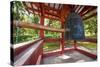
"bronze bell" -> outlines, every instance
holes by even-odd
[[[66,20],[65,23],[65,30],[68,29],[71,31],[65,31],[64,35],[64,39],[67,40],[83,40],[85,37],[84,31],[84,27],[82,17],[77,13],[73,12],[72,11]]]

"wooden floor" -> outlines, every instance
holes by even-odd
[[[69,51],[71,52],[66,52],[65,54],[61,56],[62,55],[57,56],[53,56],[47,57],[43,59],[43,63],[41,64],[53,64],[66,63],[71,63],[84,62],[95,61],[89,57],[86,56],[76,51]]]

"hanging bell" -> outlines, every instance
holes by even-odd
[[[82,18],[81,16],[74,12],[71,12],[69,16],[68,15],[68,19],[66,19],[65,24],[65,28],[64,39],[67,40],[83,40],[85,37],[84,31],[84,27],[83,23]],[[69,29],[71,31],[66,31],[66,29]]]

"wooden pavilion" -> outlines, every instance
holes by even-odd
[[[20,20],[18,24],[17,21],[12,21],[12,25],[17,27],[26,28],[31,28],[38,29],[40,34],[39,33],[40,37],[40,38],[30,43],[24,44],[19,46],[15,45],[11,47],[11,49],[12,53],[11,53],[13,57],[12,56],[11,60],[14,65],[30,65],[41,64],[43,59],[43,58],[52,56],[57,55],[63,55],[65,52],[73,50],[77,51],[95,60],[97,59],[97,55],[95,55],[86,51],[82,50],[77,48],[78,44],[77,46],[77,41],[74,40],[73,44],[74,48],[72,48],[68,49],[64,48],[65,43],[64,36],[64,31],[65,33],[64,27],[65,21],[72,10],[73,10],[81,16],[83,20],[84,21],[93,17],[97,15],[96,9],[98,8],[96,6],[92,6],[78,5],[62,4],[56,3],[47,3],[31,2],[23,2],[23,3],[25,7],[25,8],[28,12],[29,13],[35,14],[40,16],[40,24],[30,23],[21,23],[21,22]],[[43,44],[48,41],[51,42],[59,41],[60,43],[60,49],[59,51],[51,52],[44,54],[43,49]],[[44,26],[44,19],[46,18],[60,21],[62,25],[61,24],[62,28],[60,29],[54,28],[46,26]],[[61,38],[56,39],[50,38],[49,39],[45,38],[44,33],[45,30],[47,30],[55,32],[61,33]],[[85,38],[85,40],[84,41],[96,43],[97,41],[96,39],[90,38]],[[87,17],[86,14],[89,14]]]

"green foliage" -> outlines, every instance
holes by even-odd
[[[86,36],[95,36],[96,38],[97,34],[97,17],[95,17],[97,16],[93,17],[85,21],[84,22],[85,32]]]
[[[27,22],[38,23],[39,21],[39,16],[37,15],[32,14],[27,12],[24,6],[23,2],[19,1],[15,1],[11,2],[13,3],[11,10],[12,10],[13,20],[18,20]]]
[[[13,41],[14,41],[14,43],[21,43],[21,42],[29,41],[29,40],[33,40],[36,39],[40,37],[38,36],[38,30],[37,30],[37,33],[36,30],[33,29],[27,29],[27,28],[20,28],[18,32],[18,35],[16,33],[14,33],[13,38],[14,39]],[[16,31],[15,32],[16,32]]]
[[[40,16],[36,15],[30,13],[30,14],[25,10],[23,2],[19,1],[13,1],[12,4],[13,4],[11,9],[11,13],[13,16],[13,20],[21,21],[26,22],[37,23],[38,25],[39,21],[39,17]],[[28,29],[25,28],[13,27],[13,34],[12,32],[13,36],[13,41],[14,43],[18,43],[27,41],[35,39],[39,37],[38,34],[38,30]]]
[[[61,27],[61,23],[59,21],[55,20],[46,19],[45,24],[45,25],[53,28],[57,28],[60,29]],[[60,38],[60,33],[57,32],[45,31],[45,37],[50,38]]]
[[[12,11],[13,19],[17,20],[21,20],[22,18],[23,12],[25,11],[23,7],[24,7],[22,2],[18,1],[13,1],[12,4],[13,4],[11,9]]]

